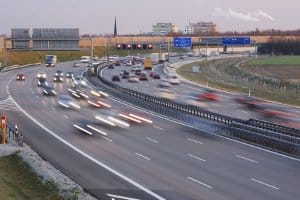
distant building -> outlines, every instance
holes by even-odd
[[[178,33],[178,29],[179,30],[177,26],[171,23],[156,23],[158,24],[151,26],[153,27],[152,32],[153,30],[153,35],[159,36],[163,36],[171,33]]]
[[[203,33],[218,32],[218,26],[212,22],[198,22],[196,23],[191,23],[187,26],[185,26],[184,30],[184,34],[192,34]]]

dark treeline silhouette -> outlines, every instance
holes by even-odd
[[[269,41],[266,43],[259,46],[258,47],[258,53],[263,54],[282,55],[300,55],[300,40],[299,38],[275,37],[271,37]]]

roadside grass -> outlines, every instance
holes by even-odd
[[[64,199],[60,196],[59,196],[57,187],[52,183],[43,183],[42,178],[32,171],[30,168],[18,155],[14,154],[9,156],[0,158],[0,199],[7,200],[40,200],[38,199],[45,200],[59,200]]]
[[[300,56],[278,56],[280,57],[275,57],[260,59],[254,59],[247,63],[247,64],[252,65],[299,65],[300,68]]]
[[[249,88],[238,85],[231,83],[226,82],[226,83],[219,80],[216,80],[213,73],[209,72],[206,71],[205,68],[209,68],[210,66],[214,65],[215,60],[210,60],[208,61],[198,62],[189,64],[179,67],[176,71],[178,74],[191,81],[202,85],[217,89],[235,93],[240,93],[249,94]],[[293,105],[300,106],[300,102],[299,99],[287,98],[280,97],[279,95],[274,95],[274,94],[263,91],[258,88],[253,88],[250,90],[251,96],[261,97],[260,98],[268,100],[273,101],[290,104]],[[201,72],[197,73],[192,72],[192,66],[200,66],[200,71]]]

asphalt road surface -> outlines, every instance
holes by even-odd
[[[298,199],[300,192],[297,187],[300,185],[299,160],[291,158],[237,142],[188,127],[176,122],[133,107],[133,106],[109,97],[101,101],[111,105],[114,112],[121,113],[132,113],[152,120],[152,123],[130,123],[130,127],[126,129],[108,126],[100,123],[96,123],[95,116],[107,109],[100,109],[89,107],[85,100],[75,100],[81,106],[81,110],[66,110],[57,105],[57,97],[42,96],[41,89],[36,86],[36,73],[43,70],[48,74],[49,80],[59,94],[68,94],[67,89],[73,86],[71,80],[53,84],[51,78],[57,69],[61,69],[64,73],[71,71],[78,75],[84,71],[85,67],[73,68],[71,62],[59,64],[56,68],[35,67],[9,72],[0,76],[1,85],[0,104],[0,112],[8,115],[8,119],[19,127],[24,135],[25,141],[35,149],[40,155],[82,186],[92,194],[100,199],[129,199],[198,199]],[[95,134],[91,136],[76,129],[72,124],[87,121],[107,135]],[[27,77],[24,82],[15,81],[16,74],[22,72]],[[87,94],[91,88],[82,88]]]

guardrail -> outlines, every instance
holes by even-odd
[[[15,65],[2,68],[0,68],[0,72],[2,73],[14,70],[23,68],[30,67],[37,65],[41,65],[41,63],[32,63],[34,64],[20,65],[22,66],[18,65]]]
[[[106,88],[112,95],[136,105],[144,107],[153,111],[159,113],[184,121],[186,114],[223,124],[227,126],[226,131],[220,131],[228,136],[237,138],[261,145],[282,152],[293,155],[300,156],[300,130],[254,119],[244,120],[223,115],[211,112],[192,105],[175,102],[171,100],[146,94],[122,87],[112,82],[101,76],[101,72],[106,66],[101,64],[101,67],[97,69],[97,73],[98,79],[106,86]]]

